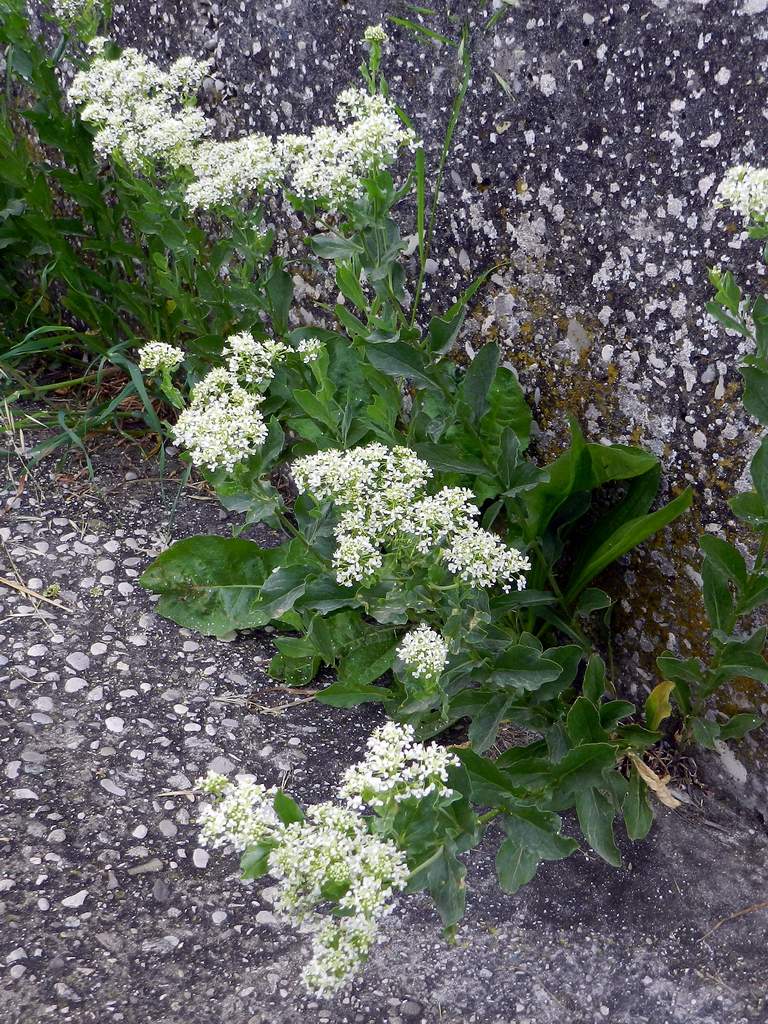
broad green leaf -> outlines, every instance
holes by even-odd
[[[633,765],[630,776],[628,790],[622,808],[627,835],[632,840],[642,840],[648,833],[653,822],[653,814],[648,797],[648,788]]]
[[[715,749],[715,742],[720,736],[720,728],[718,724],[705,719],[696,717],[691,720],[690,725],[695,741],[700,745],[708,749]]]
[[[501,452],[503,435],[506,430],[511,430],[518,441],[521,451],[528,447],[533,420],[531,411],[517,377],[513,370],[501,365],[496,371],[487,395],[488,410],[483,416],[479,424],[479,432],[485,447]]]
[[[603,776],[606,769],[613,767],[616,756],[616,747],[607,743],[591,743],[580,746],[569,751],[553,766],[550,785],[553,791],[553,807],[557,810],[572,806],[576,796],[584,790],[604,784]]]
[[[503,841],[498,850],[495,861],[497,876],[500,888],[508,894],[514,894],[534,878],[540,862],[539,856],[531,850],[508,838]]]
[[[684,492],[665,506],[655,512],[639,517],[624,524],[594,553],[589,561],[570,582],[566,596],[566,602],[572,602],[590,581],[609,565],[667,525],[680,515],[690,506],[693,497],[691,489],[687,488]]]
[[[621,720],[635,714],[635,705],[628,701],[622,700],[613,700],[600,705],[599,709],[600,723],[605,730],[612,731]]]
[[[420,443],[413,446],[418,456],[440,471],[447,473],[459,473],[471,475],[490,475],[491,471],[481,460],[463,454],[459,448],[452,444],[442,444]]]
[[[600,743],[608,740],[608,735],[601,726],[600,717],[597,707],[586,697],[580,696],[574,702],[568,712],[566,720],[566,728],[571,742],[576,746],[591,743]]]
[[[273,804],[275,812],[282,823],[287,825],[296,822],[302,822],[304,819],[304,815],[298,804],[287,794],[279,788],[274,797]]]
[[[497,661],[493,671],[489,677],[490,681],[500,686],[525,690],[536,690],[545,683],[555,680],[561,675],[562,667],[557,662],[546,659],[537,649],[521,644],[508,647]]]
[[[735,618],[734,601],[728,583],[728,577],[720,564],[705,558],[702,567],[702,590],[704,603],[707,615],[712,627],[727,633],[731,631]]]
[[[334,707],[347,708],[363,703],[374,701],[386,701],[391,698],[391,693],[386,687],[357,684],[342,684],[337,682],[332,684],[317,694],[316,698],[318,702]]]
[[[344,260],[349,259],[363,252],[363,247],[356,241],[333,233],[314,235],[310,240],[310,246],[318,256],[325,259]]]
[[[758,449],[754,456],[750,465],[750,471],[755,490],[764,505],[768,505],[768,435],[762,439]]]
[[[592,654],[589,659],[586,668],[582,685],[582,693],[594,706],[599,706],[606,689],[606,682],[605,665],[602,658],[596,654]]]
[[[498,345],[492,342],[480,348],[467,369],[461,387],[462,397],[469,410],[472,421],[477,422],[482,418],[489,406],[488,395],[497,370],[500,355]]]
[[[663,681],[652,690],[645,702],[645,720],[648,728],[653,731],[657,731],[661,723],[672,714],[673,709],[669,698],[675,687],[675,683],[670,681]]]
[[[465,881],[466,869],[464,865],[457,857],[455,843],[448,837],[426,864],[413,868],[407,891],[417,891],[424,888],[428,890],[435,904],[444,926],[448,928],[457,924],[463,916],[465,905]]]
[[[200,536],[179,541],[158,557],[139,579],[146,589],[161,595],[157,607],[158,612],[183,626],[194,629],[206,635],[225,635],[237,630],[264,624],[260,593],[263,582],[281,558],[281,549],[263,549],[252,541],[214,536]]]
[[[762,655],[750,649],[747,643],[733,640],[724,646],[720,654],[716,671],[717,677],[720,681],[744,676],[768,684],[768,664]]]
[[[579,848],[576,841],[560,834],[561,820],[557,814],[542,810],[535,806],[515,803],[506,808],[502,820],[502,824],[507,834],[508,838],[534,852],[539,859],[552,860],[563,859]]]
[[[742,588],[746,585],[748,576],[745,560],[739,551],[732,545],[720,538],[707,534],[700,536],[699,544],[707,559],[712,565],[719,569],[722,574]]]
[[[507,694],[492,694],[473,715],[468,732],[468,737],[473,750],[482,753],[495,743],[498,730],[505,716],[507,708],[513,701]]]
[[[417,386],[440,390],[430,375],[427,365],[422,355],[410,345],[400,342],[384,346],[370,346],[366,351],[367,358],[372,365],[381,372],[389,376],[406,378],[412,380]]]
[[[385,630],[377,633],[368,633],[349,654],[342,658],[338,668],[338,684],[352,687],[373,682],[381,677],[392,667],[398,643],[397,634],[392,630]]]
[[[576,795],[575,805],[580,826],[590,846],[606,861],[616,867],[621,867],[622,863],[621,856],[615,843],[613,832],[614,808],[609,799],[595,788],[586,788]]]
[[[242,855],[240,861],[241,878],[245,881],[258,879],[267,874],[269,857],[274,848],[274,844],[259,844],[248,848]]]
[[[763,724],[763,719],[756,715],[748,713],[741,713],[732,716],[726,723],[720,726],[720,738],[724,740],[735,739],[740,739],[748,732],[758,727]]]
[[[768,425],[768,371],[758,366],[743,365],[739,367],[739,371],[744,381],[744,391],[742,400],[744,408],[764,426]]]
[[[610,608],[613,602],[609,595],[599,588],[590,587],[583,591],[574,610],[575,614],[583,616],[587,616],[595,611]]]

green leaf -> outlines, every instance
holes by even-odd
[[[717,723],[697,717],[691,720],[690,725],[694,739],[699,745],[709,749],[715,749],[715,742],[720,736],[720,728]]]
[[[665,506],[655,512],[641,516],[622,525],[592,556],[589,561],[570,582],[566,596],[566,602],[572,602],[584,587],[605,568],[667,525],[680,515],[690,506],[693,495],[691,488],[687,488],[684,492]]]
[[[582,616],[587,616],[595,611],[610,608],[613,602],[609,595],[599,588],[592,587],[585,590],[580,596],[577,604],[574,610],[575,614]]]
[[[720,738],[724,740],[735,739],[740,739],[748,732],[758,727],[763,724],[763,719],[756,715],[748,713],[741,713],[732,716],[726,723],[720,726]]]
[[[575,746],[587,743],[600,743],[608,739],[608,735],[602,727],[597,707],[586,697],[580,696],[574,702],[568,712],[566,720],[566,728],[570,739]]]
[[[740,589],[746,585],[748,576],[745,560],[738,550],[732,545],[720,538],[707,534],[700,536],[699,545],[707,560],[727,578],[737,584]]]
[[[429,374],[428,368],[423,356],[410,345],[400,342],[384,346],[370,346],[366,351],[366,355],[370,363],[381,372],[389,376],[406,378],[411,380],[420,387],[441,390]]]
[[[304,819],[304,815],[298,804],[288,795],[279,788],[274,797],[273,804],[275,812],[282,823],[286,825],[296,822],[302,822]]]
[[[739,371],[744,381],[744,392],[742,398],[743,405],[751,415],[757,419],[764,426],[768,425],[768,371],[758,366],[744,365],[739,367]]]
[[[502,842],[497,853],[495,862],[497,876],[501,889],[508,894],[514,894],[534,878],[541,860],[536,853],[510,839],[506,839]]]
[[[553,791],[553,805],[556,810],[572,806],[577,795],[586,789],[604,784],[603,776],[606,769],[613,768],[616,756],[616,747],[607,743],[591,743],[582,745],[569,751],[553,766],[550,785]]]
[[[258,844],[247,849],[240,858],[241,879],[245,880],[256,880],[267,874],[269,857],[274,848],[274,844]]]
[[[599,709],[600,723],[603,728],[609,731],[614,729],[621,720],[634,714],[636,709],[634,704],[628,701],[622,700],[613,700],[600,705]]]
[[[717,679],[721,682],[731,678],[746,677],[768,684],[768,664],[763,656],[757,652],[750,649],[747,642],[741,641],[733,641],[726,644],[721,651],[716,672]]]
[[[500,686],[526,690],[536,690],[545,683],[555,680],[561,675],[562,666],[556,662],[545,658],[540,651],[522,644],[518,644],[508,647],[497,661],[493,671],[489,677],[490,681]]]
[[[506,430],[511,430],[517,439],[522,450],[528,447],[533,420],[530,408],[526,400],[522,388],[514,371],[504,366],[499,366],[492,381],[487,397],[487,411],[480,421],[479,431],[484,444],[493,450],[502,451],[502,436]]]
[[[604,660],[598,655],[593,653],[590,657],[586,667],[582,688],[583,696],[589,700],[594,706],[599,706],[606,689],[606,677]]]
[[[656,731],[662,722],[672,714],[673,709],[669,698],[675,687],[675,683],[670,681],[663,681],[652,690],[645,702],[645,719],[648,729]]]
[[[466,770],[470,786],[471,798],[474,803],[506,808],[511,800],[515,799],[516,791],[510,778],[491,761],[466,748],[456,748],[454,752]]]
[[[385,630],[381,632],[366,635],[356,648],[341,660],[338,670],[338,684],[352,687],[370,683],[380,678],[392,667],[398,643],[397,634],[392,630]]]
[[[750,471],[755,490],[764,505],[768,505],[768,434],[762,440],[752,460],[750,467]]]
[[[735,618],[735,611],[733,598],[728,583],[728,577],[719,565],[705,558],[702,567],[702,591],[706,612],[712,627],[727,633],[732,629]]]
[[[391,698],[391,693],[386,687],[357,684],[342,684],[337,682],[332,684],[317,694],[316,700],[321,703],[340,708],[348,708],[363,703],[374,701],[384,702]]]
[[[648,797],[648,788],[633,765],[630,776],[628,790],[622,808],[627,835],[632,840],[642,840],[648,833],[653,822],[653,814]]]
[[[455,444],[441,444],[421,443],[413,446],[414,450],[420,458],[426,461],[435,468],[446,473],[459,473],[473,475],[490,475],[490,470],[482,461],[463,454]]]
[[[434,901],[444,926],[448,928],[458,923],[463,916],[465,907],[465,881],[466,869],[464,865],[456,856],[456,846],[452,839],[447,839],[427,862],[413,869],[407,890],[411,892],[426,888]]]
[[[614,808],[609,799],[594,787],[580,791],[576,796],[575,806],[580,826],[589,844],[602,858],[615,867],[621,867],[622,859],[615,842],[613,832]]]
[[[332,233],[314,235],[310,240],[310,245],[315,254],[324,259],[345,260],[363,252],[363,247],[357,241]]]
[[[507,694],[492,694],[482,705],[472,717],[468,732],[468,737],[473,750],[481,753],[488,749],[495,741],[498,730],[505,716],[506,711],[512,700]]]
[[[200,536],[179,541],[158,557],[139,579],[146,589],[161,595],[156,611],[182,625],[207,635],[222,636],[234,631],[264,624],[260,595],[262,584],[281,556],[281,549],[263,549],[252,541],[214,536]]]
[[[497,370],[500,354],[498,345],[492,342],[480,348],[467,369],[461,387],[461,391],[463,399],[469,409],[472,422],[478,422],[489,408],[488,395]]]

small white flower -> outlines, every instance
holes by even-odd
[[[378,809],[412,799],[420,799],[434,793],[443,796],[451,792],[447,785],[449,767],[460,764],[458,758],[448,750],[435,744],[425,745],[415,741],[413,727],[389,722],[374,731],[368,740],[365,758],[344,772],[339,795],[352,808],[362,808],[365,804]]]
[[[245,331],[227,338],[222,354],[226,357],[229,372],[240,381],[250,384],[263,384],[275,377],[273,366],[289,349],[284,343],[272,339],[256,340],[250,332]]]
[[[238,778],[235,783],[216,773],[211,773],[197,783],[197,788],[214,798],[214,802],[202,808],[198,821],[201,826],[200,841],[202,845],[214,848],[225,847],[241,852],[273,835],[274,831],[281,827],[273,806],[275,792],[245,779]]]
[[[383,46],[388,43],[389,37],[380,22],[379,24],[366,27],[364,34],[364,41],[370,44],[376,44]]]
[[[70,102],[81,107],[81,118],[97,128],[94,143],[95,150],[104,157],[118,157],[134,170],[143,170],[147,164],[159,162],[173,168],[189,164],[195,147],[207,130],[207,122],[202,112],[191,105],[194,91],[210,68],[210,61],[199,62],[187,57],[179,58],[166,73],[133,48],[126,48],[116,59],[107,59],[103,54],[105,40],[99,39],[90,65],[76,74],[68,94]]]
[[[89,15],[102,8],[102,4],[97,0],[52,0],[51,6],[54,17],[62,26],[69,26],[74,24],[84,17]]]
[[[768,168],[761,168],[748,165],[741,165],[729,168],[717,190],[718,205],[728,207],[741,216],[746,224],[754,220],[768,220]]]
[[[323,342],[315,338],[313,339],[302,339],[297,346],[296,351],[301,357],[302,361],[308,364],[318,359],[324,348]]]
[[[196,179],[186,190],[186,201],[192,209],[208,209],[224,205],[229,205],[243,199],[276,189],[282,182],[283,162],[272,141],[265,135],[251,135],[236,140],[203,143],[195,150],[191,166]]]
[[[194,389],[190,406],[180,416],[172,431],[176,441],[187,449],[194,464],[213,471],[221,467],[231,472],[236,464],[254,454],[266,439],[268,431],[258,406],[263,396],[250,394],[236,380],[227,369],[217,368],[209,373]]]
[[[146,343],[139,351],[139,367],[143,372],[155,373],[164,369],[170,372],[176,369],[184,360],[184,351],[167,343],[154,341]]]
[[[397,650],[398,656],[414,678],[429,683],[437,681],[442,673],[447,660],[448,648],[440,634],[425,624],[421,624],[404,636]]]

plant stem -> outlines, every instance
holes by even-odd
[[[482,815],[478,817],[477,821],[479,825],[485,825],[503,812],[501,808],[497,808]]]

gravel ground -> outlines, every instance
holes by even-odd
[[[627,869],[617,871],[586,854],[548,866],[514,899],[500,894],[493,877],[494,833],[471,858],[469,911],[455,946],[446,946],[428,900],[412,896],[386,923],[383,940],[357,985],[333,1002],[308,1000],[298,981],[307,940],[278,924],[271,910],[270,884],[242,885],[233,859],[198,848],[190,783],[207,769],[252,771],[269,784],[282,782],[304,803],[328,795],[341,768],[356,759],[377,717],[369,706],[344,712],[308,702],[280,711],[295,698],[271,684],[263,670],[270,653],[269,632],[248,634],[228,644],[195,635],[155,616],[152,601],[136,581],[147,562],[171,540],[198,532],[228,533],[232,523],[200,489],[188,488],[173,509],[177,484],[158,482],[156,466],[137,451],[110,443],[94,454],[95,480],[89,480],[76,459],[48,462],[27,476],[20,463],[10,462],[0,490],[0,575],[37,593],[56,583],[61,589],[55,605],[36,600],[15,587],[0,586],[0,736],[4,753],[0,827],[2,934],[1,1024],[37,1024],[44,1021],[260,1024],[264,1022],[477,1022],[481,1024],[737,1024],[768,1021],[765,909],[756,909],[768,886],[767,830],[703,789],[682,812],[662,813],[648,841],[626,848]],[[750,911],[709,931],[723,919],[748,907]]]

